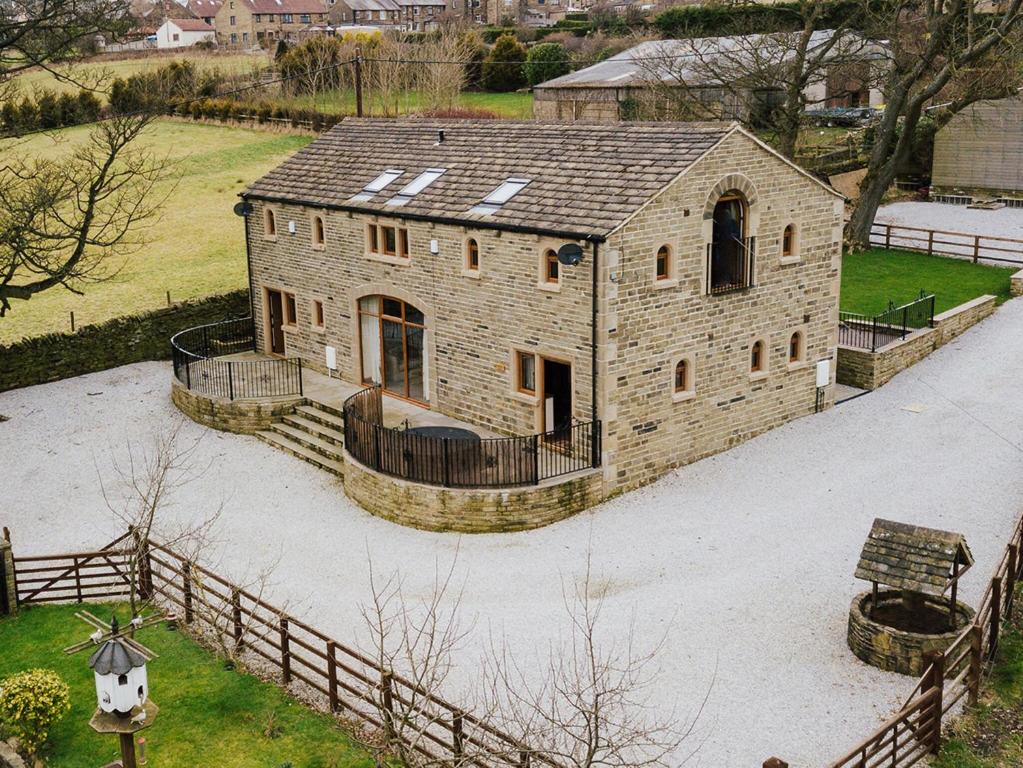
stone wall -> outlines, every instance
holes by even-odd
[[[187,390],[183,385],[175,379],[172,382],[171,399],[179,409],[193,420],[205,426],[224,431],[243,434],[251,434],[269,428],[274,421],[279,421],[283,416],[292,412],[296,406],[307,402],[301,397],[291,397],[268,400],[230,400],[212,397]]]
[[[49,334],[19,341],[7,346],[0,346],[0,392],[86,374],[141,361],[166,359],[170,357],[170,337],[181,330],[230,318],[249,315],[250,308],[247,290],[182,303],[145,313],[116,318],[101,324],[84,326],[74,333]]]
[[[503,489],[453,489],[413,483],[379,473],[362,465],[345,452],[344,487],[346,495],[372,514],[399,524],[427,530],[474,533],[521,531],[541,527],[566,518],[597,504],[602,498],[602,482],[600,470],[590,470],[534,486]]]
[[[1020,270],[1012,275],[1010,279],[1010,292],[1011,296],[1016,297],[1023,296],[1023,270]]]
[[[892,379],[895,375],[918,362],[940,347],[994,312],[996,308],[996,296],[985,295],[935,316],[933,327],[919,330],[908,335],[905,339],[894,342],[873,352],[862,349],[840,345],[838,349],[838,382],[854,387],[871,390],[878,388]]]

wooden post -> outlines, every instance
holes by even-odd
[[[244,646],[240,591],[237,589],[232,589],[231,599],[232,605],[232,615],[233,635],[236,649],[240,649]]]
[[[193,619],[191,573],[192,566],[190,562],[184,560],[183,565],[183,583],[182,587],[184,607],[185,612],[184,617],[185,624],[190,624]]]
[[[1020,549],[1018,544],[1013,543],[1009,545],[1008,552],[1008,569],[1006,579],[1006,606],[1005,617],[1011,621],[1013,614],[1014,597],[1017,578]]]
[[[955,630],[955,621],[957,602],[957,596],[959,572],[958,554],[954,561],[949,609],[949,626],[950,630]]]
[[[82,603],[83,601],[79,558],[73,558],[74,577],[75,581],[76,601],[78,603]]]
[[[988,658],[993,659],[996,653],[1000,630],[1001,616],[1002,588],[1002,581],[1001,577],[994,577],[991,584],[992,590],[992,597],[990,621],[991,625],[989,631],[989,649]]]
[[[282,673],[284,685],[288,685],[291,681],[291,667],[289,633],[289,623],[287,617],[281,616],[279,623],[282,664]]]
[[[356,113],[357,117],[363,117],[363,111],[362,66],[362,56],[361,47],[357,47],[355,51],[354,67],[354,71],[356,106]]]
[[[940,751],[942,723],[943,697],[945,670],[945,657],[943,652],[935,651],[925,655],[925,663],[930,664],[930,676],[926,690],[937,689],[937,695],[933,703],[932,725],[930,731],[930,753],[936,754]]]
[[[933,250],[934,230],[928,230],[928,249],[927,251],[928,255],[933,255]]]
[[[130,733],[121,733],[119,735],[122,760],[121,762],[122,768],[137,768],[136,758],[134,744],[134,736]]]
[[[12,547],[8,530],[5,526],[3,530],[3,537],[0,541],[0,587],[2,591],[0,595],[0,613],[11,615],[16,614],[18,610],[16,573]]]
[[[974,239],[973,256],[972,260],[974,264],[978,263],[979,255],[979,242],[980,236],[975,234]]]
[[[891,237],[891,231],[892,227],[891,224],[887,224],[886,227],[885,242],[885,246],[884,244],[885,249],[890,249]]]
[[[463,734],[463,714],[459,712],[454,715],[452,723],[452,729],[453,743],[452,745],[454,757],[462,757],[464,749]]]
[[[979,699],[983,665],[983,627],[975,622],[970,628],[970,649],[968,681],[968,705],[975,705]]]
[[[70,320],[71,332],[74,333],[75,331],[75,320],[74,311],[70,311]]]
[[[338,685],[336,663],[336,643],[329,639],[326,644],[326,657],[328,677],[328,694],[331,713],[340,711],[340,704],[338,694]]]

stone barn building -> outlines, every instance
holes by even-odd
[[[562,515],[616,491],[637,487],[668,471],[832,404],[837,335],[843,199],[835,191],[788,161],[734,123],[572,125],[529,122],[346,119],[244,191],[256,353],[267,358],[300,358],[306,371],[328,372],[351,388],[379,387],[385,403],[465,424],[492,436],[527,436],[556,454],[557,439],[582,424],[593,431],[585,502],[558,500]],[[452,506],[451,495],[425,502],[411,482],[395,497],[375,474],[372,486],[351,489],[357,469],[344,469],[346,490],[370,508],[395,503],[387,516],[399,517],[411,504]]]

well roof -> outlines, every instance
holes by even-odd
[[[602,238],[620,226],[641,207],[735,128],[727,123],[676,123],[558,124],[533,121],[404,119],[394,120],[348,118],[248,187],[242,196],[403,217],[438,220],[488,228],[521,228],[534,232]],[[527,179],[529,183],[495,211],[488,214],[471,211],[508,179]],[[445,169],[443,174],[402,206],[386,205],[398,190],[428,169]],[[403,170],[403,174],[369,199],[352,200],[367,185],[388,169]]]
[[[119,638],[112,638],[103,643],[93,654],[89,660],[89,665],[97,674],[104,675],[113,674],[118,675],[127,674],[131,669],[143,666],[146,662],[146,658]]]
[[[941,596],[954,582],[953,572],[957,563],[959,577],[975,562],[963,534],[907,524],[876,518],[864,546],[855,573],[856,578],[879,583],[887,586]]]

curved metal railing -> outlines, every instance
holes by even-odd
[[[522,436],[473,440],[448,438],[419,434],[412,430],[390,429],[383,426],[381,389],[372,386],[349,397],[343,405],[345,447],[349,454],[361,464],[385,474],[420,483],[457,488],[505,487],[535,485],[545,480],[600,465],[600,421],[579,423],[551,432]]]
[[[252,351],[254,347],[254,325],[251,316],[187,329],[176,334],[171,339],[174,377],[188,389],[207,396],[231,400],[271,398],[303,395],[301,358],[289,358],[258,360],[224,360],[225,356]]]

